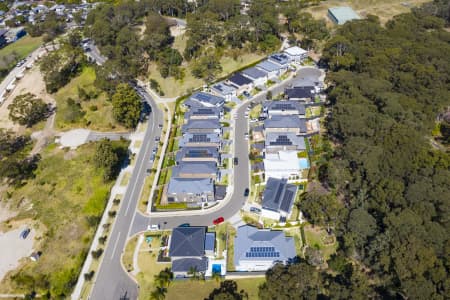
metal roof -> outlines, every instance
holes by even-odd
[[[208,93],[202,92],[196,92],[198,93],[194,93],[190,98],[196,100],[205,104],[208,104],[216,106],[223,105],[225,101],[225,99],[221,97],[213,95]]]
[[[226,83],[220,82],[210,88],[222,95],[228,95],[232,94],[237,90],[233,86],[225,84]]]
[[[192,194],[196,195],[199,194],[201,195],[207,193],[214,194],[214,185],[212,181],[208,178],[204,179],[204,178],[199,179],[193,178],[177,178],[171,177],[168,185],[167,194]]]
[[[214,251],[215,249],[215,233],[213,232],[207,232],[205,238],[205,251]]]
[[[252,80],[244,76],[240,73],[236,73],[228,79],[231,83],[239,87],[245,85],[252,83]]]
[[[287,184],[287,180],[283,179],[269,178],[266,184],[265,190],[263,195],[262,204],[263,209],[266,209],[278,212],[281,211],[288,213],[292,210],[292,208],[297,190],[297,186],[291,184]]]
[[[268,72],[271,72],[280,70],[281,68],[280,66],[271,62],[267,60],[264,60],[264,61],[256,65],[257,68],[264,70]]]
[[[216,174],[217,172],[217,167],[216,163],[211,161],[203,162],[185,162],[181,161],[178,165],[173,167],[172,170],[172,177],[177,177],[181,175],[179,174]]]
[[[205,227],[177,227],[173,229],[172,234],[170,239],[169,254],[170,257],[190,257],[194,256],[200,257],[204,255],[204,244],[206,231]]]
[[[295,145],[297,149],[297,150],[306,149],[305,140],[304,142],[304,137],[300,136],[298,136],[294,133],[290,132],[270,132],[265,134],[265,146],[267,147],[286,146],[290,146]]]
[[[297,116],[295,115],[289,115],[285,116],[281,115],[275,115],[270,118],[266,119],[264,122],[264,128],[299,128],[301,132],[306,132],[306,123],[305,119],[301,119]]]
[[[267,76],[267,72],[259,69],[255,67],[251,67],[242,71],[242,74],[247,77],[251,79],[255,79],[262,78],[266,76]]]
[[[186,258],[173,260],[171,270],[174,272],[189,272],[193,269],[194,269],[198,272],[205,272],[208,268],[208,258],[204,257],[200,258]]]
[[[349,21],[357,19],[361,19],[361,17],[350,7],[342,6],[344,7],[336,7],[330,8],[328,9],[328,13],[332,21],[338,24],[339,25],[341,25]]]

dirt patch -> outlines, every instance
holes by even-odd
[[[184,34],[186,30],[185,27],[177,26],[171,26],[170,29],[171,35],[174,37],[179,36]]]
[[[0,223],[1,223],[10,219],[16,216],[17,214],[17,212],[13,212],[15,211],[9,209],[9,207],[5,204],[1,204],[0,202]]]

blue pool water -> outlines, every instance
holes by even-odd
[[[309,168],[309,162],[307,158],[299,158],[299,165],[300,169],[305,169]]]
[[[221,274],[221,265],[219,264],[213,264],[212,267],[212,273],[216,273]]]

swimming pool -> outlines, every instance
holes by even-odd
[[[302,169],[308,169],[309,167],[309,162],[307,158],[299,158],[299,168]]]
[[[212,267],[212,273],[215,274],[213,273],[221,274],[221,264],[213,264]]]

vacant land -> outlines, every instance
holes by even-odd
[[[399,0],[347,0],[345,1],[335,0],[322,1],[318,6],[313,6],[307,9],[315,18],[325,18],[330,25],[333,23],[327,18],[327,11],[329,7],[344,6],[351,6],[362,18],[370,14],[379,16],[381,22],[385,23],[394,16],[402,13],[406,13],[410,11],[411,7],[418,6],[423,3],[428,2],[427,0],[411,0],[407,1]]]
[[[42,238],[35,244],[35,249],[43,253],[38,263],[28,260],[21,265],[20,269],[9,274],[0,285],[0,290],[5,293],[12,292],[29,292],[33,289],[41,292],[49,289],[53,295],[67,295],[76,280],[79,271],[86,255],[98,221],[103,211],[112,182],[104,183],[102,170],[97,169],[93,163],[96,144],[92,143],[81,146],[75,151],[67,151],[57,148],[55,144],[50,145],[41,153],[42,157],[35,175],[35,179],[30,180],[22,187],[15,190],[11,188],[8,192],[9,200],[11,207],[15,207],[20,212],[13,220],[32,219],[38,224],[34,228],[42,233]],[[116,142],[116,146],[127,147],[124,142]]]
[[[312,247],[322,251],[325,260],[329,259],[330,256],[335,253],[338,246],[334,235],[329,236],[325,230],[318,227],[313,228],[312,226],[305,226],[304,231],[306,240],[306,244]]]
[[[58,91],[54,96],[57,103],[56,128],[64,131],[75,128],[87,128],[98,131],[125,131],[125,129],[115,121],[112,115],[112,105],[105,93],[100,91],[93,85],[96,77],[95,70],[91,67],[85,67],[78,77],[73,79],[65,86]],[[80,103],[84,116],[72,122],[73,113],[72,108],[68,105],[67,100],[70,98]],[[83,89],[86,93],[91,95],[91,99],[87,100],[80,99],[80,89]]]
[[[168,288],[168,292],[165,298],[169,300],[188,299],[203,299],[207,298],[214,288],[220,287],[220,283],[213,280],[199,281],[186,280],[184,281],[174,281],[170,287]],[[265,281],[265,278],[250,278],[248,279],[235,279],[238,285],[238,290],[243,289],[248,295],[248,299],[251,300],[258,299],[258,293],[259,285]]]

